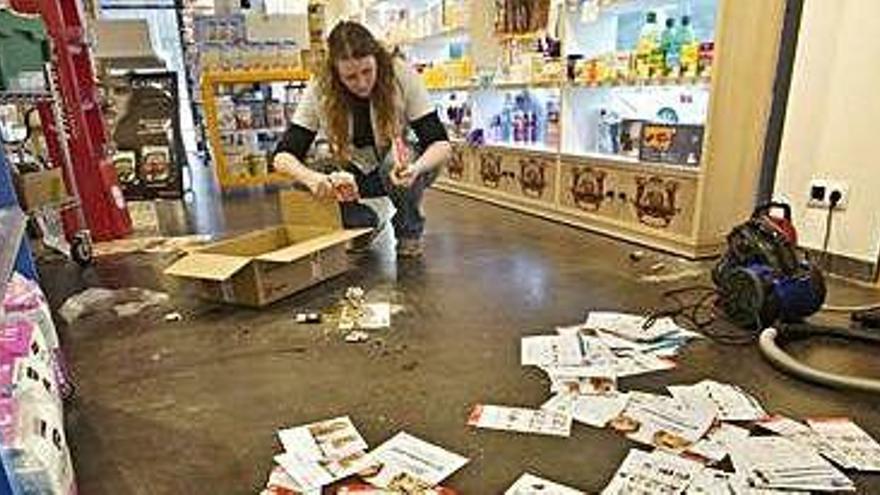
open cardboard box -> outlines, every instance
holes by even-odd
[[[191,252],[167,268],[163,273],[176,277],[185,284],[195,286],[202,297],[213,300],[258,307],[266,305],[347,271],[350,266],[346,247],[351,240],[369,233],[372,229],[342,229],[338,204],[334,201],[317,201],[307,193],[296,191],[280,191],[279,196],[280,208],[283,224],[251,232],[204,246]]]

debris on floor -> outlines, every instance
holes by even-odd
[[[183,317],[181,313],[174,311],[176,312],[170,312],[165,314],[164,319],[164,321],[169,322],[178,322],[183,320]]]
[[[392,305],[388,302],[367,302],[366,292],[360,287],[349,287],[346,291],[339,320],[339,329],[344,330],[358,329],[363,330],[376,330],[390,327],[391,323]]]
[[[271,495],[282,493],[305,494],[320,494],[324,487],[357,475],[370,485],[349,484],[336,493],[365,494],[432,494],[455,495],[454,491],[437,485],[467,463],[468,459],[405,433],[399,433],[372,451],[367,452],[369,447],[349,417],[345,416],[280,430],[277,434],[284,451],[273,458],[277,464],[270,473],[268,482],[262,494]]]
[[[317,312],[298,312],[295,316],[296,323],[301,324],[318,324],[322,322],[322,315]]]
[[[146,308],[161,305],[170,300],[167,293],[154,291],[142,288],[131,287],[120,289],[90,288],[68,298],[59,309],[59,313],[65,321],[69,324],[82,317],[97,313],[113,310],[120,317],[127,317],[137,315]]]
[[[666,283],[675,282],[687,279],[700,277],[708,273],[706,269],[688,268],[683,269],[668,273],[645,275],[639,277],[639,282],[650,283]]]
[[[360,343],[365,342],[370,339],[370,334],[363,331],[356,330],[352,331],[345,336],[345,341],[349,343]]]
[[[640,250],[637,250],[630,253],[629,257],[632,262],[640,262],[645,256],[645,252]]]
[[[513,485],[504,492],[504,495],[539,495],[543,494],[552,495],[585,495],[585,492],[580,491],[539,477],[525,472],[521,477],[517,479]]]
[[[853,490],[854,484],[832,464],[859,471],[880,471],[880,444],[851,420],[843,418],[808,420],[806,425],[782,416],[770,416],[759,400],[739,386],[710,380],[667,386],[668,395],[619,389],[619,378],[667,369],[683,346],[699,335],[681,327],[669,318],[650,318],[624,313],[591,311],[583,324],[557,328],[557,335],[526,336],[521,339],[521,365],[541,368],[549,377],[551,397],[538,409],[476,404],[466,422],[476,428],[570,437],[574,421],[596,428],[608,428],[636,442],[657,449],[650,453],[633,448],[602,494],[645,493],[681,493],[694,495],[717,492],[717,485],[731,488],[727,493],[751,493],[750,488],[820,491]],[[735,472],[709,468],[730,456]],[[780,435],[772,437],[752,436],[751,425]],[[795,454],[798,448],[806,452],[801,457]],[[507,493],[538,493],[531,490]]]
[[[98,257],[121,254],[142,253],[169,254],[184,252],[210,241],[211,237],[207,235],[185,235],[187,236],[165,237],[157,236],[139,237],[102,242],[94,244],[93,249],[94,256]]]

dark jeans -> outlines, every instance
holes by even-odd
[[[368,198],[388,196],[397,211],[392,219],[392,223],[397,239],[420,239],[424,231],[425,219],[421,209],[421,205],[424,192],[436,179],[439,174],[436,170],[424,173],[417,177],[410,188],[404,188],[393,185],[390,179],[391,161],[386,159],[383,163],[369,174],[365,174],[357,167],[351,164],[345,167],[346,171],[354,175],[361,197]],[[341,203],[342,220],[345,228],[375,228],[379,226],[379,218],[377,213],[367,205],[356,202]]]

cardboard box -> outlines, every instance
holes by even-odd
[[[44,171],[25,173],[17,176],[17,180],[21,202],[26,210],[31,211],[46,206],[59,204],[69,199],[61,168],[53,168]]]
[[[188,254],[167,268],[164,273],[176,277],[184,283],[195,287],[203,297],[212,300],[257,307],[266,305],[345,272],[350,268],[346,247],[350,240],[369,233],[370,229],[343,229],[336,201],[316,201],[307,193],[295,191],[283,191],[278,194],[283,224],[259,230],[207,245]]]

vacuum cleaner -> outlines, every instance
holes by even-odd
[[[803,320],[821,310],[827,293],[822,270],[797,246],[797,232],[793,225],[790,205],[783,203],[773,202],[757,207],[746,222],[734,228],[727,236],[727,250],[712,271],[712,277],[718,298],[717,306],[728,320],[741,328],[760,333],[758,343],[763,354],[774,366],[801,379],[833,387],[857,389],[870,392],[880,392],[880,380],[833,373],[815,369],[795,359],[779,345],[785,341],[820,336],[832,336],[846,339],[880,343],[880,332],[863,329],[847,329],[809,324]]]

